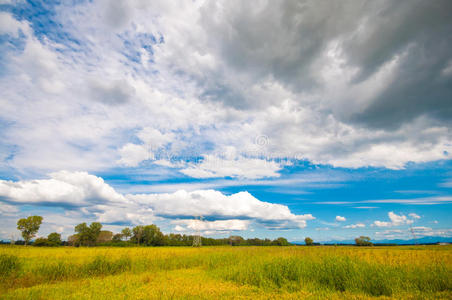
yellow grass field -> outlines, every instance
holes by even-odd
[[[78,248],[69,247],[49,248],[14,246],[0,246],[0,299],[298,299],[302,298],[311,299],[452,299],[452,246],[359,247],[294,246],[286,247],[155,247],[114,248],[110,247]]]

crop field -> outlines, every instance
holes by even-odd
[[[46,248],[15,246],[1,246],[0,251],[0,299],[226,299],[230,298],[257,299],[366,299],[370,298],[397,299],[452,299],[452,246],[358,247],[300,246],[278,247],[142,247],[120,248],[105,247],[79,248],[70,247]]]

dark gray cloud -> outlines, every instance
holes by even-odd
[[[452,74],[446,74],[444,71],[452,60],[452,19],[450,15],[452,8],[452,1],[400,1],[384,7],[367,22],[373,22],[373,26],[362,39],[350,39],[345,45],[346,52],[350,63],[359,67],[360,71],[355,80],[362,80],[374,73],[386,63],[399,54],[400,62],[395,79],[371,104],[363,113],[352,116],[354,120],[367,124],[373,127],[396,127],[421,115],[427,115],[435,119],[448,122],[452,119]]]
[[[422,115],[426,115],[441,122],[449,121],[452,116],[452,71],[446,74],[445,70],[452,61],[452,20],[450,16],[452,2],[444,0],[433,1],[347,1],[333,2],[311,1],[241,2],[229,1],[225,4],[210,3],[204,7],[200,21],[207,35],[209,51],[218,56],[232,72],[228,79],[223,69],[217,73],[206,73],[202,80],[208,100],[217,100],[240,109],[258,107],[262,99],[248,99],[246,86],[270,79],[278,82],[294,93],[320,93],[334,82],[319,81],[319,73],[326,63],[321,61],[332,43],[337,43],[341,55],[343,67],[357,69],[349,83],[350,87],[359,84],[375,75],[390,62],[396,60],[397,64],[391,75],[393,76],[377,94],[369,95],[372,91],[361,91],[361,95],[354,94],[353,98],[372,98],[367,107],[355,111],[351,106],[349,114],[335,116],[344,122],[357,122],[366,126],[393,129]],[[339,95],[326,101],[333,103],[342,100],[346,106],[349,95]],[[231,76],[240,78],[238,84]],[[242,89],[238,88],[243,83]]]

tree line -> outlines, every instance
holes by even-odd
[[[149,225],[139,225],[132,228],[125,227],[120,233],[116,233],[106,230],[102,230],[102,224],[98,222],[92,222],[90,225],[83,223],[76,225],[74,229],[75,233],[68,237],[67,241],[62,241],[61,234],[54,232],[49,234],[47,238],[39,237],[33,243],[34,246],[55,246],[66,245],[79,247],[80,246],[131,246],[135,245],[142,246],[189,246],[193,245],[194,235],[176,234],[172,233],[168,234],[163,234],[158,226],[153,224]],[[201,244],[207,246],[212,245],[251,246],[286,246],[290,245],[286,238],[280,237],[275,240],[254,238],[246,239],[240,236],[231,236],[228,238],[220,238],[216,239],[212,238],[201,237]],[[17,229],[21,231],[25,246],[35,237],[42,223],[43,218],[40,216],[31,216],[27,218],[19,219],[17,223]],[[369,236],[361,236],[355,239],[356,246],[372,246]],[[315,243],[312,238],[306,236],[305,243],[308,246],[319,245],[319,243]]]
[[[172,233],[168,234],[163,234],[158,226],[153,224],[149,225],[139,225],[132,228],[127,227],[116,233],[106,230],[102,230],[102,224],[98,222],[92,222],[91,224],[83,223],[76,225],[74,229],[74,234],[68,237],[67,241],[62,241],[60,234],[56,232],[50,233],[47,238],[41,237],[37,238],[32,244],[35,246],[56,246],[65,245],[78,247],[81,246],[131,246],[135,245],[142,246],[189,246],[193,245],[194,235],[176,234]],[[227,238],[213,238],[201,237],[201,244],[207,246],[221,245],[242,246],[287,246],[291,244],[285,238],[281,237],[273,240],[256,238],[246,239],[240,236],[231,236]],[[38,232],[43,219],[41,216],[31,216],[17,221],[17,229],[21,231],[25,246],[28,245]]]

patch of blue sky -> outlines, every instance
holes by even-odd
[[[11,12],[17,20],[21,21],[25,20],[28,21],[34,32],[34,34],[41,42],[47,39],[57,43],[65,45],[65,47],[71,48],[71,50],[79,49],[80,43],[76,38],[63,28],[58,19],[56,7],[57,8],[63,1],[53,0],[48,0],[44,1],[40,0],[30,0],[16,3],[15,5],[7,5],[0,9]],[[55,51],[64,51],[64,48],[56,48]]]
[[[162,186],[161,192],[173,192],[173,190],[164,190],[164,187],[189,185],[211,184],[215,189],[227,194],[248,191],[255,197],[262,201],[287,205],[293,214],[304,214],[309,213],[315,216],[317,220],[307,221],[311,224],[310,231],[314,228],[325,227],[325,222],[330,224],[329,227],[337,227],[339,232],[344,230],[342,226],[362,222],[366,224],[366,228],[358,228],[366,232],[380,230],[375,227],[369,227],[375,220],[389,221],[387,213],[391,211],[406,215],[413,213],[424,216],[421,222],[423,225],[431,223],[437,219],[447,222],[447,217],[452,206],[449,202],[432,205],[416,205],[396,203],[373,203],[365,202],[370,200],[401,199],[414,199],[420,197],[443,196],[450,195],[450,188],[439,186],[439,182],[449,179],[452,162],[448,161],[440,161],[423,164],[409,165],[406,169],[398,170],[392,170],[376,168],[364,168],[356,169],[334,168],[330,166],[317,166],[313,168],[305,163],[300,166],[288,166],[279,178],[254,180],[215,178],[202,179],[190,178],[173,169],[171,175],[165,178],[154,178],[148,175],[139,176],[141,170],[134,168],[128,169],[127,175],[106,174],[100,174],[107,182],[115,186],[121,181],[120,185],[130,185],[131,191],[138,186]],[[337,215],[346,216],[347,222],[334,222]],[[117,171],[124,172],[123,168]],[[338,202],[332,204],[328,202]]]

